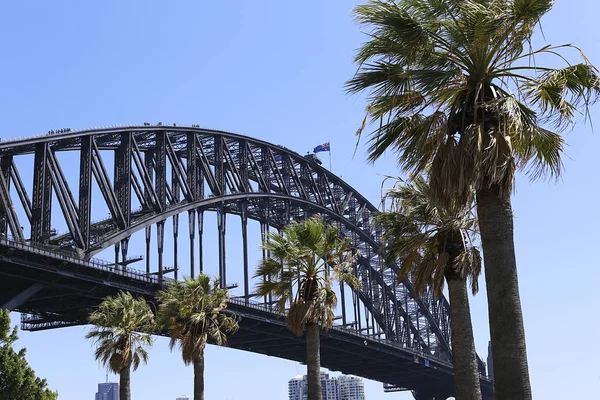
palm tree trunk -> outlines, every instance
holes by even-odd
[[[131,400],[130,377],[131,371],[130,367],[122,369],[120,373],[120,379],[119,394],[120,400]]]
[[[322,396],[320,376],[320,337],[319,326],[315,323],[306,324],[306,356],[308,388],[308,400],[322,400]]]
[[[455,391],[457,399],[464,400],[482,400],[480,382],[477,359],[475,348],[467,289],[467,280],[462,278],[448,280],[452,337],[452,345]]]
[[[204,400],[204,351],[203,349],[198,358],[194,360],[194,400]]]
[[[488,303],[494,374],[495,400],[528,400],[532,398],[527,360],[525,334],[519,292],[513,233],[513,217],[510,197],[510,193],[501,194],[495,186],[489,189],[481,190],[477,193],[477,208],[484,258]]]

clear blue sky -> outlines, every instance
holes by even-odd
[[[375,203],[379,200],[381,175],[397,171],[391,155],[374,166],[365,164],[363,147],[353,161],[354,133],[363,117],[364,99],[345,96],[342,85],[356,70],[351,61],[354,50],[364,38],[350,16],[356,1],[231,1],[227,2],[163,1],[3,1],[0,16],[0,113],[3,139],[66,127],[76,128],[161,121],[165,123],[194,124],[242,133],[304,152],[325,141],[331,140],[333,170]],[[599,181],[597,164],[600,139],[588,125],[578,125],[567,137],[566,172],[560,184],[533,183],[519,176],[514,204],[518,263],[533,392],[537,399],[600,398],[600,374],[598,370],[600,326],[596,299],[600,274],[597,265],[597,238]],[[83,339],[88,328],[80,327],[35,333],[22,332],[20,344],[28,348],[28,358],[39,375],[48,378],[51,387],[59,390],[61,400],[91,399],[105,372],[93,359],[93,347]],[[304,371],[300,364],[234,350],[208,347],[206,368],[207,398],[213,400],[285,399],[287,379]],[[168,400],[192,391],[192,369],[184,367],[179,355],[168,351],[165,339],[158,339],[151,353],[151,361],[132,375],[133,399]],[[600,64],[596,15],[600,10],[593,0],[560,1],[542,23],[547,43],[573,42],[584,48],[592,62]],[[489,340],[485,286],[471,304],[478,353],[485,357]],[[383,394],[380,383],[367,382],[367,399],[409,399],[407,394]],[[143,253],[139,240],[130,253]],[[206,264],[217,262],[214,254],[207,254]],[[597,126],[599,109],[591,110]]]

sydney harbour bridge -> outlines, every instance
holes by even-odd
[[[379,254],[382,231],[371,219],[377,208],[345,182],[315,162],[286,148],[241,135],[193,127],[146,125],[64,132],[0,142],[0,308],[21,312],[23,329],[34,331],[85,324],[88,313],[106,296],[123,289],[151,299],[166,281],[207,271],[205,260],[212,256],[222,285],[233,289],[230,308],[241,316],[240,331],[228,340],[231,347],[301,362],[305,360],[304,340],[287,331],[283,318],[272,311],[273,299],[253,297],[252,239],[259,243],[268,231],[279,229],[291,221],[319,214],[351,240],[360,256],[353,270],[362,284],[357,292],[342,284],[337,289],[340,302],[334,328],[322,333],[321,358],[324,367],[382,382],[387,391],[411,390],[416,399],[445,399],[453,393],[451,341],[448,300],[435,298],[430,291],[419,297],[409,282],[398,283],[395,277],[399,266],[385,267]],[[203,246],[208,220],[216,221],[216,244],[209,249]],[[485,376],[485,367],[480,360],[481,384],[486,399],[492,399],[492,381]],[[128,251],[136,239],[145,250],[144,255],[131,255]],[[233,234],[241,236],[232,247],[229,237]]]

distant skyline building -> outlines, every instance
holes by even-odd
[[[354,376],[342,375],[335,377],[330,377],[328,373],[321,372],[321,387],[323,400],[365,400],[364,385],[362,379]],[[307,375],[298,375],[288,381],[288,400],[307,400],[308,394]]]
[[[182,396],[178,396],[175,400],[190,400],[189,396],[185,395],[180,395]]]
[[[120,400],[119,387],[119,383],[105,383],[98,383],[98,391],[95,396],[95,400]]]
[[[491,341],[489,341],[488,344],[487,368],[487,374],[489,379],[493,380],[494,378],[493,358],[492,351]]]
[[[355,376],[345,375],[340,375],[337,379],[339,390],[339,400],[366,400],[364,386],[362,379]]]

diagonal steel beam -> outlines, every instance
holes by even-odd
[[[39,283],[34,283],[9,300],[2,304],[0,304],[0,309],[4,309],[6,310],[13,311],[22,305],[45,287]]]
[[[58,201],[69,230],[77,247],[82,248],[84,247],[84,239],[81,233],[78,217],[78,210],[73,196],[71,192],[53,151],[49,151],[47,155],[47,166]]]
[[[2,205],[0,217],[2,218],[1,225],[2,231],[0,232],[5,238],[7,231],[6,233],[7,226],[9,229],[14,239],[18,241],[24,241],[24,236],[18,217],[14,208],[10,194],[10,171],[12,164],[12,158],[3,157],[0,161],[1,168],[0,175],[0,200]]]
[[[32,206],[30,198],[27,193],[26,187],[25,187],[18,171],[16,165],[13,160],[11,168],[11,177],[18,195],[27,217],[31,224],[32,212]]]
[[[122,229],[127,227],[125,218],[110,181],[99,150],[95,141],[92,141],[92,170],[107,205],[114,221]]]

